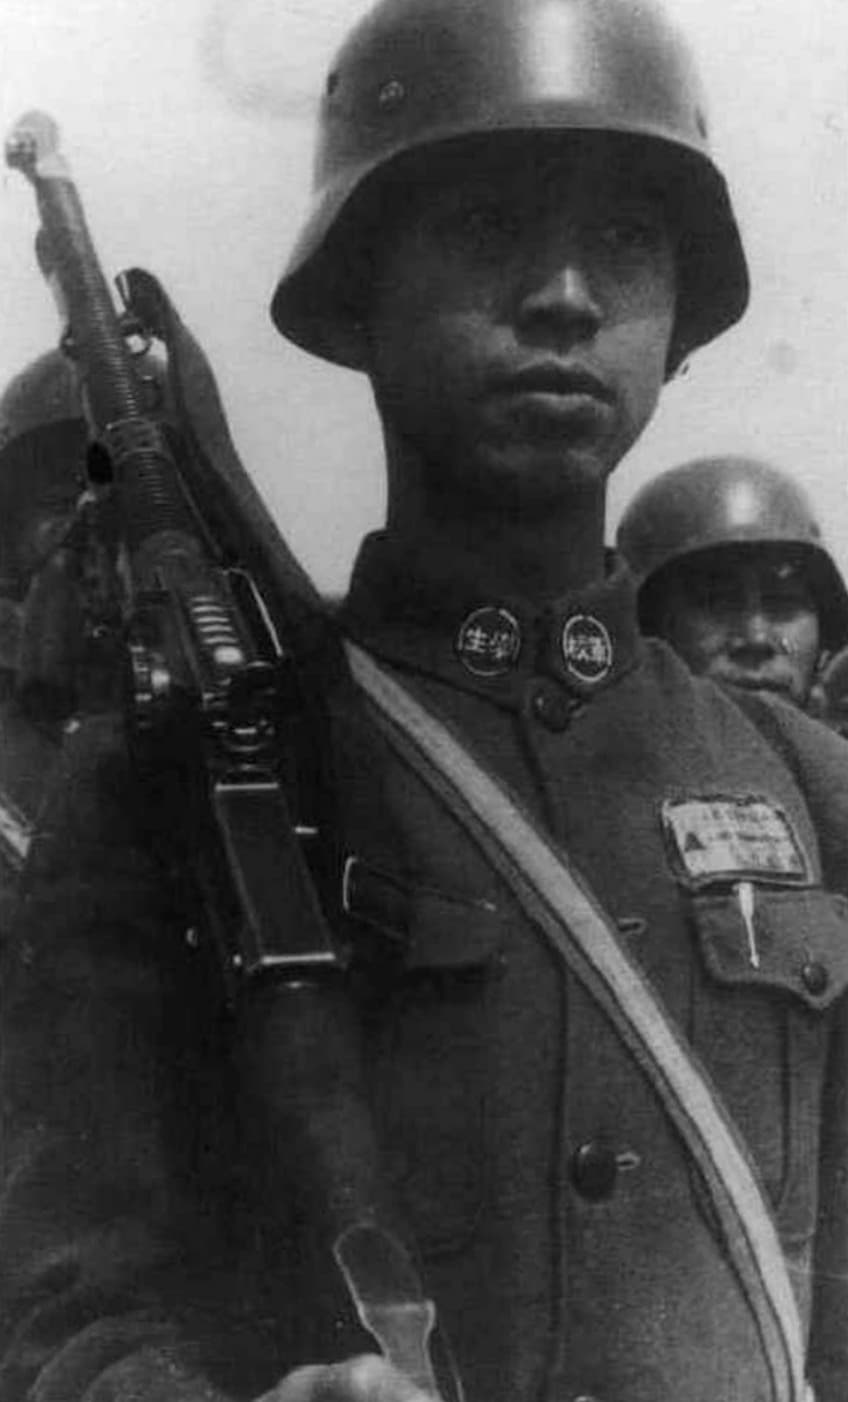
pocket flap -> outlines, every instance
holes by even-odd
[[[503,935],[502,921],[496,906],[489,901],[447,892],[411,881],[371,865],[356,857],[349,857],[345,866],[343,904],[346,914],[355,922],[361,922],[381,935],[409,970],[459,971],[485,967],[494,961],[500,953]]]
[[[793,994],[812,1009],[825,1010],[848,988],[848,898],[816,888],[779,890],[748,883],[746,895],[738,885],[729,893],[693,896],[695,921],[706,966],[717,981],[729,985],[756,985]]]

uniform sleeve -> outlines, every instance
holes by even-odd
[[[819,1170],[819,1195],[814,1268],[814,1287],[810,1351],[810,1375],[815,1387],[816,1402],[843,1402],[848,1395],[848,998],[834,1010],[834,1027],[823,1094]],[[782,703],[752,696],[743,705],[798,779],[817,832],[825,886],[832,890],[848,893],[848,742],[828,728]]]
[[[831,1049],[831,1061],[822,1110],[823,1135],[821,1153],[820,1190],[815,1257],[814,1291],[809,1371],[817,1402],[843,1402],[848,1395],[848,1011],[844,1007]]]
[[[829,889],[848,894],[848,740],[820,722],[810,718],[787,703],[756,693],[743,693],[734,698],[782,757],[800,786],[818,836],[824,883]]]
[[[86,722],[71,739],[32,854],[2,977],[2,1176],[0,1180],[0,1394],[5,1402],[228,1402],[261,1395],[283,1371],[262,1306],[253,1295],[244,1251],[244,1201],[237,1168],[235,1101],[226,1054],[226,1018],[214,974],[186,933],[170,884],[140,839],[118,727],[108,719]]]

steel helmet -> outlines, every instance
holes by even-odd
[[[60,350],[51,350],[39,356],[11,379],[0,397],[0,453],[14,439],[34,429],[41,428],[50,423],[82,419],[79,389],[73,363]]]
[[[22,595],[35,562],[35,539],[40,521],[55,520],[70,511],[84,484],[87,435],[74,368],[64,354],[55,349],[36,358],[10,381],[0,397],[0,594]]]
[[[71,512],[86,482],[86,458],[89,440],[75,362],[56,348],[37,357],[9,381],[0,398],[0,593],[22,594],[40,557],[40,530]],[[151,400],[164,398],[162,359],[147,351],[140,360],[140,373],[151,388]]]
[[[381,177],[411,155],[438,143],[499,132],[611,133],[652,143],[678,239],[678,315],[670,370],[690,351],[712,339],[741,316],[749,297],[747,268],[725,181],[710,155],[704,94],[686,45],[653,0],[380,0],[352,32],[329,71],[321,108],[312,209],[272,300],[271,315],[280,332],[304,348],[334,362],[360,368],[363,362],[362,317],[368,282],[357,255],[367,243],[368,215],[380,217]]]
[[[802,552],[819,614],[824,648],[833,649],[848,640],[848,593],[838,569],[823,542],[822,532],[807,494],[794,479],[767,463],[744,455],[697,459],[666,471],[647,483],[633,498],[620,520],[616,544],[642,586],[640,605],[644,620],[652,612],[651,595],[661,592],[661,570],[699,552],[727,546],[786,544]]]

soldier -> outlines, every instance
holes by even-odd
[[[342,682],[328,690],[338,805],[340,927],[365,1036],[370,1100],[387,1170],[471,1402],[802,1402],[808,1372],[819,1402],[841,1402],[848,1392],[846,1227],[848,908],[843,895],[848,769],[843,742],[795,710],[750,693],[738,701],[689,672],[670,649],[640,638],[630,573],[603,552],[606,479],[650,419],[666,377],[743,313],[749,286],[725,181],[709,154],[704,101],[686,48],[661,13],[643,0],[384,0],[355,30],[327,77],[313,211],[272,302],[277,327],[305,349],[369,374],[385,430],[389,487],[387,528],[365,541],[342,613],[353,668],[370,701],[357,705]],[[339,1307],[329,1250],[322,1269],[320,1221],[302,1219],[295,1183],[261,1181],[250,1117],[241,1113],[227,1010],[169,878],[146,848],[114,748],[84,745],[30,872],[27,908],[3,976],[4,1173],[0,1203],[1,1396],[70,1402],[421,1402],[423,1391],[369,1347]]]
[[[49,775],[56,764],[61,729],[52,718],[34,714],[21,695],[21,667],[29,665],[21,653],[22,622],[33,582],[66,531],[83,485],[86,433],[71,367],[59,351],[40,356],[10,382],[0,399],[0,748],[3,774],[0,778],[0,863],[3,915],[14,899],[18,874],[28,850],[32,830]]]
[[[111,588],[111,570],[102,559],[102,539],[92,549],[91,532],[83,527],[79,508],[88,484],[87,455],[89,438],[76,371],[69,357],[58,349],[40,355],[10,381],[0,398],[0,755],[0,921],[15,907],[18,874],[26,858],[41,803],[58,761],[64,726],[82,704],[94,702],[93,657],[84,637],[93,591],[104,594]],[[145,353],[142,372],[154,406],[158,407],[164,393],[163,366],[154,356]],[[86,673],[86,695],[80,693],[81,674]]]
[[[617,546],[639,580],[639,617],[643,631],[670,643],[694,671],[731,686],[775,692],[800,706],[808,706],[819,673],[848,639],[848,597],[843,580],[822,540],[822,533],[807,496],[799,484],[767,463],[741,456],[698,459],[660,474],[639,491],[624,512],[617,534]]]

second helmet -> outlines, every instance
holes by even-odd
[[[665,568],[699,552],[726,546],[781,544],[798,548],[808,561],[808,575],[820,616],[823,644],[829,651],[848,641],[848,594],[840,574],[822,539],[822,532],[807,494],[793,478],[769,464],[750,457],[729,455],[694,460],[665,472],[648,482],[633,498],[619,522],[616,544],[642,586],[657,580]]]

